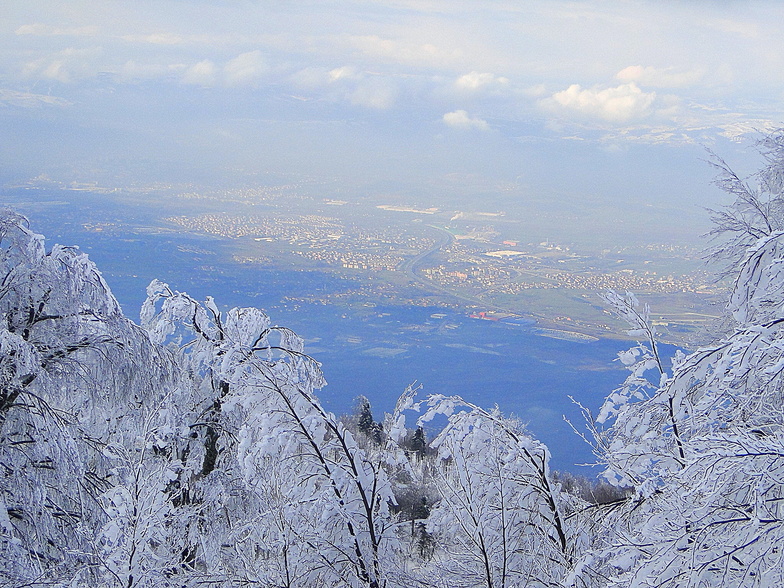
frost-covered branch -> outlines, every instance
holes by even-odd
[[[155,281],[143,309],[143,321],[156,340],[173,342],[192,371],[208,381],[217,381],[223,387],[215,413],[224,430],[234,430],[236,444],[223,439],[223,468],[236,469],[251,494],[258,476],[268,465],[267,456],[277,456],[296,482],[277,490],[289,495],[288,515],[297,538],[294,545],[286,541],[280,555],[285,559],[282,569],[288,569],[295,552],[313,565],[307,577],[314,581],[324,573],[356,585],[379,588],[386,583],[385,565],[396,549],[390,505],[394,502],[391,484],[383,468],[368,459],[349,431],[320,405],[312,390],[324,384],[318,364],[304,353],[301,340],[288,329],[270,326],[267,316],[255,309],[230,309],[224,316],[210,299],[204,305]]]
[[[549,454],[545,446],[531,438],[518,423],[453,396],[434,395],[425,399],[428,407],[419,420],[420,425],[438,415],[448,416],[448,422],[431,444],[438,452],[439,467],[434,478],[441,498],[431,511],[426,527],[440,543],[444,553],[433,566],[453,585],[481,585],[489,587],[548,586],[558,582],[570,564],[574,553],[573,529],[567,526],[564,516],[572,507],[569,500],[552,482],[549,470]]]
[[[735,328],[721,340],[674,359],[671,376],[646,383],[644,371],[662,363],[657,360],[649,330],[642,333],[648,344],[631,356],[620,356],[633,372],[624,387],[609,397],[598,421],[611,423],[605,430],[595,429],[599,452],[612,478],[635,487],[636,495],[609,509],[596,508],[604,533],[594,535],[593,547],[579,560],[567,580],[572,586],[622,586],[675,588],[681,586],[772,586],[784,583],[784,557],[780,547],[784,534],[784,299],[782,231],[784,220],[784,132],[777,131],[762,142],[766,165],[748,181],[737,176],[722,159],[714,159],[720,173],[718,185],[736,198],[729,208],[716,215],[713,235],[725,239],[721,246],[730,257],[734,283],[728,304]]]

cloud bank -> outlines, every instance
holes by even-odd
[[[205,87],[214,85],[216,81],[216,77],[217,69],[214,63],[210,60],[202,60],[187,69],[183,75],[182,82],[186,84],[205,86]]]
[[[461,76],[455,81],[455,87],[460,90],[469,91],[475,91],[490,87],[501,87],[508,86],[509,80],[504,77],[497,77],[493,74],[489,73],[481,73],[474,71]]]
[[[268,69],[267,63],[259,50],[242,53],[228,62],[224,68],[224,74],[227,85],[234,86],[252,85],[258,82]]]
[[[623,123],[644,118],[652,113],[652,107],[656,98],[656,92],[643,92],[633,81],[616,87],[602,89],[596,88],[583,89],[579,84],[573,84],[565,90],[554,93],[549,100],[544,101],[544,106],[554,110],[569,114],[575,114],[617,123]]]
[[[467,111],[463,110],[457,110],[443,115],[442,119],[445,124],[453,128],[464,130],[475,129],[483,131],[489,130],[490,128],[487,122],[480,118],[473,118],[468,115]]]
[[[17,142],[30,148],[21,155],[0,148],[0,154],[26,164],[47,151],[40,129],[56,128],[56,137],[74,137],[74,124],[106,137],[104,142],[82,137],[64,156],[83,159],[91,170],[91,158],[104,160],[104,146],[117,142],[146,154],[152,136],[166,156],[190,162],[197,147],[216,166],[233,159],[261,168],[277,160],[284,169],[295,161],[324,168],[358,159],[404,175],[413,167],[395,160],[426,161],[413,155],[417,148],[429,158],[425,174],[442,162],[461,161],[457,168],[507,165],[515,171],[529,145],[575,145],[574,138],[597,145],[665,142],[678,147],[687,142],[709,144],[723,128],[733,135],[784,120],[784,53],[779,49],[784,32],[784,2],[756,2],[753,11],[734,3],[677,3],[546,0],[478,3],[449,0],[381,0],[363,3],[309,3],[307,12],[295,3],[122,0],[6,2],[0,40],[0,100],[9,132],[28,134]],[[229,129],[222,151],[197,139]],[[482,132],[488,141],[480,158],[468,147]]]

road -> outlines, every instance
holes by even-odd
[[[440,238],[433,247],[408,260],[403,261],[397,268],[401,271],[405,271],[413,281],[428,289],[476,306],[482,309],[491,310],[518,315],[524,314],[519,310],[502,307],[482,299],[459,293],[418,275],[416,270],[425,260],[439,251],[444,247],[455,241],[454,235],[443,228],[433,225],[426,225],[439,233]]]

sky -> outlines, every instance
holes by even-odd
[[[747,138],[784,124],[784,2],[675,1],[335,0],[304,1],[198,0],[4,0],[0,15],[0,179],[7,184],[44,174],[60,181],[220,183],[285,178],[323,179],[346,190],[445,206],[454,198],[462,207],[549,206],[556,209],[598,203],[645,217],[643,206],[686,212],[672,221],[685,234],[701,208],[717,201],[704,148],[716,149],[743,170],[754,171]]]

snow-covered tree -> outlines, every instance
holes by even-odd
[[[251,583],[280,586],[339,585],[385,587],[398,552],[392,487],[385,468],[400,467],[403,451],[366,453],[340,421],[322,408],[313,391],[324,383],[317,363],[303,353],[302,341],[288,329],[271,326],[268,317],[256,309],[232,309],[222,314],[210,298],[203,304],[153,281],[143,311],[144,330],[126,319],[95,266],[75,248],[55,246],[47,253],[42,237],[31,232],[24,218],[7,212],[0,217],[0,318],[0,582],[4,585],[57,585],[134,586]]]
[[[0,581],[11,585],[80,584],[107,585],[118,579],[112,563],[106,563],[107,530],[112,518],[112,496],[119,496],[125,483],[117,469],[117,454],[133,455],[144,417],[138,407],[155,405],[164,398],[177,373],[168,356],[150,343],[145,333],[122,316],[121,310],[95,266],[75,248],[55,246],[47,253],[42,236],[31,233],[24,218],[6,211],[0,217]]]
[[[620,355],[632,372],[623,387],[609,398],[593,425],[600,459],[606,464],[608,479],[635,487],[636,495],[622,503],[594,510],[606,531],[596,535],[593,550],[578,563],[569,580],[575,585],[670,586],[778,586],[784,584],[784,426],[784,237],[781,225],[782,178],[784,174],[784,135],[779,132],[765,140],[766,167],[755,176],[760,182],[753,188],[722,164],[721,185],[738,199],[725,213],[718,216],[717,234],[727,234],[736,279],[727,306],[733,321],[732,331],[722,340],[674,360],[671,374],[664,373],[645,311],[638,311],[631,296],[609,295],[608,302],[630,321],[643,342],[634,350]]]
[[[203,533],[205,544],[197,547],[196,559],[204,562],[206,577],[215,579],[241,573],[247,581],[280,586],[341,585],[379,587],[387,585],[387,565],[395,556],[397,545],[391,506],[394,502],[392,486],[381,461],[369,458],[342,423],[322,407],[313,391],[324,384],[319,365],[303,352],[302,340],[288,329],[272,326],[266,314],[250,307],[221,313],[211,298],[203,304],[158,282],[152,282],[143,311],[143,322],[156,342],[176,346],[180,363],[192,376],[202,408],[198,422],[193,422],[192,450],[203,455],[201,471],[178,482],[215,515],[205,517],[210,528]]]
[[[784,220],[784,132],[776,132],[760,142],[766,166],[749,179],[741,179],[718,157],[719,185],[736,198],[732,206],[714,216],[734,282],[726,311],[731,325],[722,338],[687,355],[662,359],[648,309],[631,294],[606,293],[605,302],[630,325],[638,344],[618,356],[630,374],[588,423],[606,479],[625,489],[611,501],[587,503],[563,491],[549,469],[548,449],[530,436],[519,422],[451,396],[432,396],[418,403],[414,387],[406,390],[381,426],[364,399],[355,421],[338,419],[323,408],[314,392],[324,384],[319,364],[305,354],[301,339],[254,308],[235,308],[222,312],[211,297],[202,303],[155,280],[149,287],[140,327],[125,318],[96,267],[78,249],[54,245],[47,253],[42,237],[30,231],[24,218],[9,212],[0,214],[0,586],[226,586],[394,588],[398,586],[511,588],[521,586],[629,587],[784,586]],[[423,425],[438,415],[447,423],[428,445]],[[405,428],[405,413],[426,406],[414,432]]]
[[[552,480],[549,469],[549,453],[546,447],[531,437],[517,421],[502,417],[498,411],[488,412],[459,398],[434,395],[425,400],[428,408],[419,420],[419,426],[437,415],[447,415],[448,422],[431,444],[437,453],[432,479],[439,496],[429,513],[426,528],[436,545],[431,559],[418,570],[415,582],[431,586],[506,588],[528,586],[557,586],[572,561],[577,539],[566,519],[579,501],[564,495]]]
[[[717,172],[715,184],[734,199],[730,206],[711,211],[714,225],[709,235],[715,239],[715,244],[709,251],[711,258],[727,263],[725,274],[735,277],[740,263],[744,260],[749,249],[755,246],[759,239],[784,229],[784,148],[784,129],[779,129],[762,137],[757,143],[757,149],[765,163],[759,171],[746,178],[739,176],[724,159],[712,152],[710,163]]]

